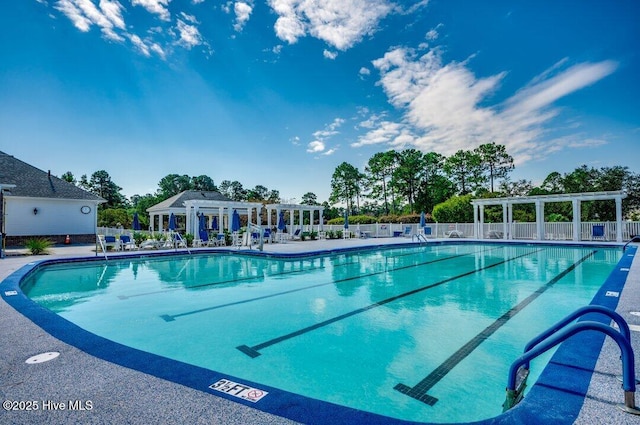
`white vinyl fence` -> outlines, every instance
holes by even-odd
[[[505,229],[503,223],[483,223],[483,235],[474,235],[474,223],[427,223],[423,231],[417,223],[399,223],[349,224],[348,232],[350,237],[371,237],[371,238],[412,236],[424,232],[428,237],[437,238],[448,238],[452,237],[469,238],[500,239],[531,240],[541,239],[550,240],[573,240],[573,222],[546,222],[544,226],[544,235],[536,235],[536,223],[511,223],[511,230],[512,234],[505,237]],[[616,241],[617,226],[615,222],[581,222],[579,232],[580,240],[594,240],[593,231],[594,226],[604,226],[604,236],[596,239],[611,241]],[[318,232],[320,237],[325,237],[328,231],[345,233],[345,227],[341,225],[302,225],[302,231],[308,232],[313,231]],[[633,236],[640,235],[640,222],[624,221],[622,231],[623,241],[629,241]],[[130,229],[98,227],[97,234],[101,235],[118,236],[122,234],[132,235],[134,231]],[[292,233],[301,226],[298,225],[287,225],[287,233]]]

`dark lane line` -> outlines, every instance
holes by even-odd
[[[426,393],[442,379],[456,366],[488,338],[513,317],[541,295],[548,289],[590,257],[594,255],[597,251],[593,251],[569,267],[501,316],[489,326],[464,345],[416,385],[411,387],[401,383],[397,384],[394,389],[426,404],[433,406],[438,400],[438,399]]]
[[[379,271],[366,274],[362,274],[345,278],[289,290],[266,295],[209,307],[173,315],[161,315],[160,317],[166,321],[172,321],[176,318],[227,307],[251,302],[288,294],[315,288],[368,277],[393,272],[412,267],[416,267],[428,264],[436,263],[442,261],[453,259],[478,253],[478,251],[467,253],[459,254],[452,256],[439,258],[437,259],[406,266],[402,266],[395,269]],[[490,248],[479,252],[487,252],[495,250],[500,248]],[[399,256],[394,256],[389,258],[396,258]]]
[[[261,354],[259,350],[281,342],[301,335],[336,322],[397,300],[441,285],[476,273],[514,260],[523,257],[542,251],[544,249],[539,249],[534,251],[516,256],[496,263],[469,271],[443,280],[432,284],[409,291],[366,306],[304,328],[250,347],[246,345],[235,347],[242,352],[253,358],[257,357]],[[419,265],[413,265],[392,270],[395,271]]]

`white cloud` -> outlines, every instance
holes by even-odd
[[[234,25],[234,29],[238,32],[242,30],[244,26],[249,19],[252,12],[253,8],[252,4],[243,1],[239,1],[234,4],[234,10],[236,17],[236,21]]]
[[[333,60],[338,56],[338,54],[337,52],[333,52],[326,49],[323,52],[323,56],[328,59]]]
[[[178,44],[183,46],[188,49],[198,45],[203,44],[203,41],[199,31],[196,26],[188,24],[178,18],[177,23],[177,29],[179,33],[179,38],[177,42]]]
[[[120,35],[115,32],[114,28],[118,28],[124,30],[125,26],[122,14],[123,7],[119,2],[108,0],[100,0],[99,7],[89,0],[59,0],[54,7],[67,16],[78,29],[83,32],[88,32],[93,24],[99,27],[104,37],[110,40],[117,41],[125,40]]]
[[[386,0],[268,0],[269,5],[279,16],[275,25],[276,36],[293,45],[299,38],[308,34],[323,41],[337,49],[343,51],[348,49],[367,35],[373,34],[377,29],[378,22],[392,11],[393,5]]]
[[[377,118],[361,122],[360,127],[372,128],[355,143],[354,147],[376,144],[387,144],[393,146],[409,144],[423,151],[433,151],[449,155],[460,149],[468,150],[488,141],[504,144],[517,163],[536,157],[542,157],[555,149],[572,145],[565,141],[549,139],[547,126],[550,120],[561,112],[553,104],[560,99],[594,83],[614,72],[617,66],[616,62],[582,63],[566,68],[567,61],[563,60],[534,79],[526,86],[504,102],[492,105],[488,102],[497,90],[507,73],[503,72],[483,78],[477,78],[468,67],[468,62],[443,64],[439,50],[433,49],[420,56],[415,50],[404,48],[395,48],[373,63],[381,75],[379,83],[384,90],[391,104],[402,111],[403,117],[399,123]]]
[[[325,150],[325,144],[321,141],[316,140],[316,141],[311,142],[309,143],[307,148],[307,152],[312,153],[317,153],[321,152]]]
[[[312,153],[318,153],[323,152],[327,148],[326,144],[327,140],[339,133],[338,129],[345,123],[345,119],[341,118],[335,118],[331,123],[326,125],[322,130],[319,130],[313,133],[314,141],[310,142],[307,146],[307,152]],[[336,148],[332,148],[323,153],[325,155],[329,155],[333,154],[336,150]]]
[[[72,22],[76,28],[83,32],[88,32],[90,28],[93,23],[75,4],[73,0],[59,0],[56,5],[55,8],[67,16]]]
[[[430,41],[434,41],[435,40],[439,37],[439,29],[443,27],[443,23],[439,23],[435,28],[433,28],[426,33],[425,38]]]
[[[371,72],[368,68],[364,67],[361,67],[359,71],[359,75],[363,76],[367,76],[371,74]]]
[[[158,15],[162,20],[169,21],[170,19],[170,13],[168,9],[168,5],[172,0],[131,0],[131,4],[134,6],[141,6],[146,9],[150,13]]]

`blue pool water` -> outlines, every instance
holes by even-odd
[[[497,416],[502,410],[508,366],[518,357],[527,341],[575,309],[588,304],[621,257],[621,250],[587,247],[461,244],[367,250],[320,257],[284,259],[222,254],[117,260],[101,263],[65,264],[41,267],[23,282],[23,291],[34,301],[92,333],[137,349],[223,373],[238,380],[244,380],[345,406],[395,418],[433,422],[464,422]],[[532,363],[532,384],[552,353]]]

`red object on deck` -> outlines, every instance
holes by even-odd
[[[70,236],[68,235],[67,234],[64,242],[65,244],[69,244],[71,243]]]

